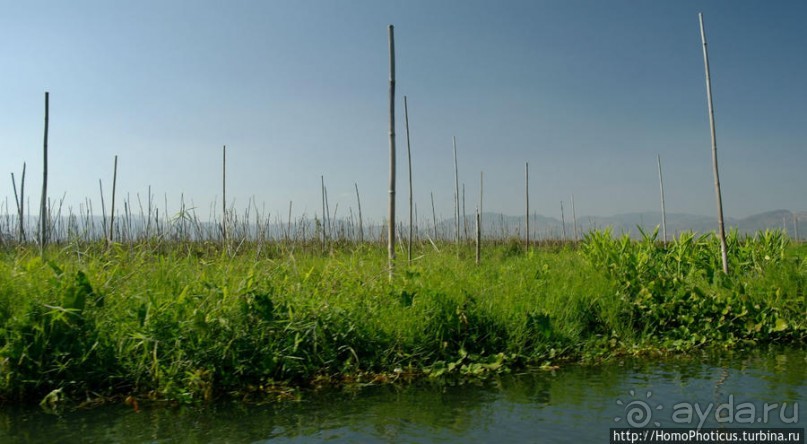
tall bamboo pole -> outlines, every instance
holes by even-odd
[[[395,248],[395,205],[396,171],[395,130],[395,63],[394,40],[394,30],[393,25],[389,25],[388,29],[389,45],[389,67],[390,71],[389,80],[389,178],[388,250],[388,260],[389,278],[392,279],[394,271]]]
[[[49,92],[45,92],[45,112],[44,131],[43,154],[43,182],[41,198],[40,213],[40,254],[44,257],[48,234],[47,231],[48,218],[47,197],[47,186],[48,164],[48,138],[49,116]]]
[[[660,154],[657,154],[658,173],[659,177],[660,187],[661,213],[662,211],[662,230],[663,242],[666,243],[667,241],[666,216],[665,201],[662,171],[660,159]]]
[[[412,250],[413,228],[413,194],[412,171],[410,136],[408,116],[408,108],[407,97],[404,95],[405,117],[406,138],[407,144],[407,148],[409,188],[409,233],[407,251],[407,259],[410,264],[412,260]]]
[[[460,198],[459,191],[458,170],[457,153],[456,144],[456,140],[455,136],[452,136],[453,153],[454,157],[455,175],[455,224],[456,234],[455,236],[457,257],[459,257],[460,235],[460,204],[459,200]]]
[[[525,226],[525,240],[526,250],[528,251],[530,247],[530,237],[529,214],[529,173],[528,162],[525,162],[525,197],[526,201]]]
[[[109,229],[107,241],[107,244],[113,242],[115,207],[116,191],[117,163],[118,157],[116,154],[114,158],[113,177],[112,197],[111,204],[111,208]]]
[[[720,238],[723,272],[728,275],[727,248],[724,224],[722,198],[719,178],[714,111],[711,86],[711,82],[706,38],[703,20],[703,14],[699,13],[700,28],[702,41],[706,83],[708,109],[711,133],[711,137],[713,168],[718,218],[719,238]]]
[[[226,187],[226,145],[223,145],[222,154],[222,238],[225,245],[227,241],[227,210]]]

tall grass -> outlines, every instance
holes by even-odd
[[[589,233],[578,251],[570,244],[524,252],[517,238],[507,245],[489,248],[488,259],[478,266],[468,266],[474,254],[472,245],[461,251],[460,260],[446,249],[440,254],[429,245],[416,252],[417,259],[388,280],[387,258],[380,245],[338,245],[322,253],[312,237],[310,249],[283,243],[246,242],[230,253],[218,242],[139,242],[104,246],[103,242],[50,247],[44,263],[33,245],[0,251],[0,398],[12,402],[37,401],[56,391],[71,401],[122,394],[192,403],[226,396],[263,397],[321,381],[375,381],[419,375],[461,375],[471,377],[527,365],[632,352],[648,347],[685,349],[705,344],[734,345],[753,341],[804,342],[805,336],[805,251],[789,248],[780,232],[768,232],[753,240],[730,236],[730,251],[737,277],[722,275],[715,238],[684,235],[671,244],[658,243],[652,234],[639,243],[605,233]]]

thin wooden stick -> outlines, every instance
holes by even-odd
[[[481,232],[480,211],[478,207],[476,209],[476,241],[476,264],[479,265],[481,260]]]
[[[394,39],[394,29],[393,25],[389,25],[388,29],[389,49],[389,67],[390,71],[389,82],[389,187],[388,228],[388,262],[389,278],[392,279],[394,272],[395,246],[395,204],[396,170],[395,133],[395,62]]]
[[[293,202],[291,199],[289,203],[289,208],[287,224],[286,237],[286,241],[289,241],[291,233],[291,226],[292,210],[292,206]]]
[[[479,206],[479,213],[480,233],[481,231],[482,216],[483,210],[483,205],[482,207],[483,201],[483,173],[484,172],[480,171],[480,185]]]
[[[363,224],[360,198],[359,191],[357,183],[354,182],[356,193],[358,209],[359,225],[359,243],[362,244],[364,239],[363,238]]]
[[[660,187],[660,194],[662,217],[662,238],[664,243],[668,242],[667,241],[666,216],[665,201],[662,171],[660,159],[660,154],[657,154],[658,173],[659,177]]]
[[[457,257],[459,257],[460,231],[460,223],[459,192],[458,169],[457,155],[456,142],[456,138],[452,136],[453,153],[454,157],[455,175],[455,225],[456,233],[455,237],[456,243],[456,249]]]
[[[223,145],[222,156],[222,240],[225,245],[227,241],[227,211],[226,188],[226,145]]]
[[[112,199],[111,204],[111,208],[109,230],[107,240],[107,245],[115,240],[113,238],[115,207],[116,191],[117,163],[118,157],[116,154],[114,158],[113,178]]]
[[[465,182],[462,185],[462,217],[463,237],[466,242],[469,237],[468,234],[468,227],[466,205]]]
[[[321,191],[322,209],[322,213],[321,217],[322,219],[321,224],[322,251],[324,252],[325,248],[325,244],[327,239],[326,224],[326,200],[324,179],[324,175],[321,175]]]
[[[564,243],[567,239],[567,236],[565,224],[565,217],[564,213],[563,202],[562,201],[560,202],[562,221],[562,229],[563,239]]]
[[[45,92],[45,113],[44,132],[43,155],[43,183],[40,210],[40,252],[42,257],[44,257],[48,237],[47,228],[48,219],[47,196],[48,155],[48,137],[49,115],[49,92]]]
[[[409,233],[407,251],[407,258],[409,264],[412,260],[413,221],[413,194],[412,171],[410,135],[408,116],[408,109],[407,96],[404,96],[405,116],[406,137],[407,145],[408,170],[409,182]]]
[[[525,225],[525,240],[526,250],[529,251],[530,245],[530,238],[529,215],[529,173],[528,162],[525,162],[525,198],[526,202]]]
[[[727,249],[723,213],[722,197],[719,178],[714,111],[711,87],[711,82],[706,38],[703,20],[703,14],[699,12],[699,18],[703,49],[706,82],[707,98],[711,135],[712,155],[714,179],[718,220],[719,235],[721,246],[721,253],[723,270],[724,274],[728,274]]]
[[[430,192],[431,203],[433,216],[433,238],[436,242],[437,238],[437,225],[435,207],[434,203],[433,192]]]
[[[574,200],[574,194],[572,194],[571,197],[571,202],[573,213],[573,227],[574,239],[573,239],[575,242],[579,240],[578,235],[578,229],[576,217],[576,212]]]
[[[22,171],[20,192],[18,197],[15,177],[13,171],[11,174],[15,200],[16,203],[19,221],[18,234],[19,239],[17,240],[21,243],[25,242],[24,219],[24,188],[26,168],[26,163],[24,162]]]

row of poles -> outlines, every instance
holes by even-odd
[[[390,280],[394,274],[395,252],[395,220],[396,164],[395,119],[395,67],[394,26],[388,25],[389,59],[389,150],[390,158],[389,181],[388,228],[388,266]],[[719,176],[715,123],[706,35],[703,19],[703,14],[699,13],[699,21],[704,63],[708,111],[711,137],[711,148],[718,223],[718,234],[720,242],[723,273],[728,274],[727,248],[723,213],[722,197]],[[407,144],[409,171],[410,198],[409,202],[410,224],[410,240],[412,223],[412,198],[411,153],[409,142],[408,110],[405,97],[404,103],[406,116]],[[666,216],[660,154],[657,158],[661,195],[662,217],[662,227],[663,239],[667,240],[666,225]],[[476,262],[480,262],[480,217],[482,189],[482,177],[480,173],[480,203],[476,213]],[[526,243],[529,248],[529,164],[525,163],[526,187]],[[458,183],[456,145],[456,139],[452,137],[455,167],[455,199],[458,199]],[[456,218],[457,248],[460,244],[459,233],[459,205],[456,204]],[[411,243],[410,241],[409,259],[411,260]]]
[[[389,58],[389,193],[388,216],[388,266],[390,279],[394,276],[396,227],[396,144],[395,121],[395,61],[394,28],[392,24],[388,26]],[[705,70],[708,112],[710,125],[713,170],[718,220],[718,235],[720,239],[723,272],[728,273],[727,255],[721,191],[720,186],[717,153],[715,123],[707,45],[702,12],[699,19]],[[44,255],[48,240],[48,218],[43,216],[48,214],[47,188],[48,162],[49,92],[45,92],[45,108],[43,154],[43,182],[40,207],[39,241],[41,254]],[[409,238],[412,239],[413,219],[411,148],[409,135],[408,104],[404,96],[405,118],[409,172]],[[456,238],[458,249],[460,244],[459,209],[459,185],[457,161],[456,139],[452,138],[455,168]],[[481,220],[483,176],[480,171],[480,200],[476,210],[476,262],[480,261]],[[667,239],[663,184],[660,155],[658,161],[662,211],[662,230],[664,239]],[[526,187],[526,242],[529,247],[529,164],[525,163]],[[20,221],[24,218],[23,209],[25,170],[23,165],[21,188],[19,199],[16,193],[16,182],[12,176]],[[222,150],[223,204],[223,214],[226,215],[226,145]],[[111,240],[114,217],[116,176],[117,172],[117,156],[115,156],[110,231],[107,242]],[[222,238],[227,239],[226,223],[222,223]],[[411,260],[411,242],[408,243],[408,259]],[[22,224],[20,224],[20,237],[24,238]]]

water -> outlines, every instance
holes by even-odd
[[[450,384],[445,382],[426,382],[413,385],[386,385],[308,393],[301,400],[262,406],[246,406],[234,403],[188,408],[143,407],[139,413],[124,405],[53,415],[36,408],[1,408],[0,413],[0,442],[216,442],[227,443],[262,442],[558,442],[607,442],[610,428],[645,422],[650,426],[698,426],[698,411],[704,413],[703,427],[767,426],[804,428],[807,423],[807,349],[775,348],[742,352],[694,355],[660,360],[635,359],[594,366],[571,365],[552,371],[536,371],[504,376],[481,383]],[[692,406],[692,423],[685,423],[687,406]],[[767,403],[768,416],[763,415]]]

